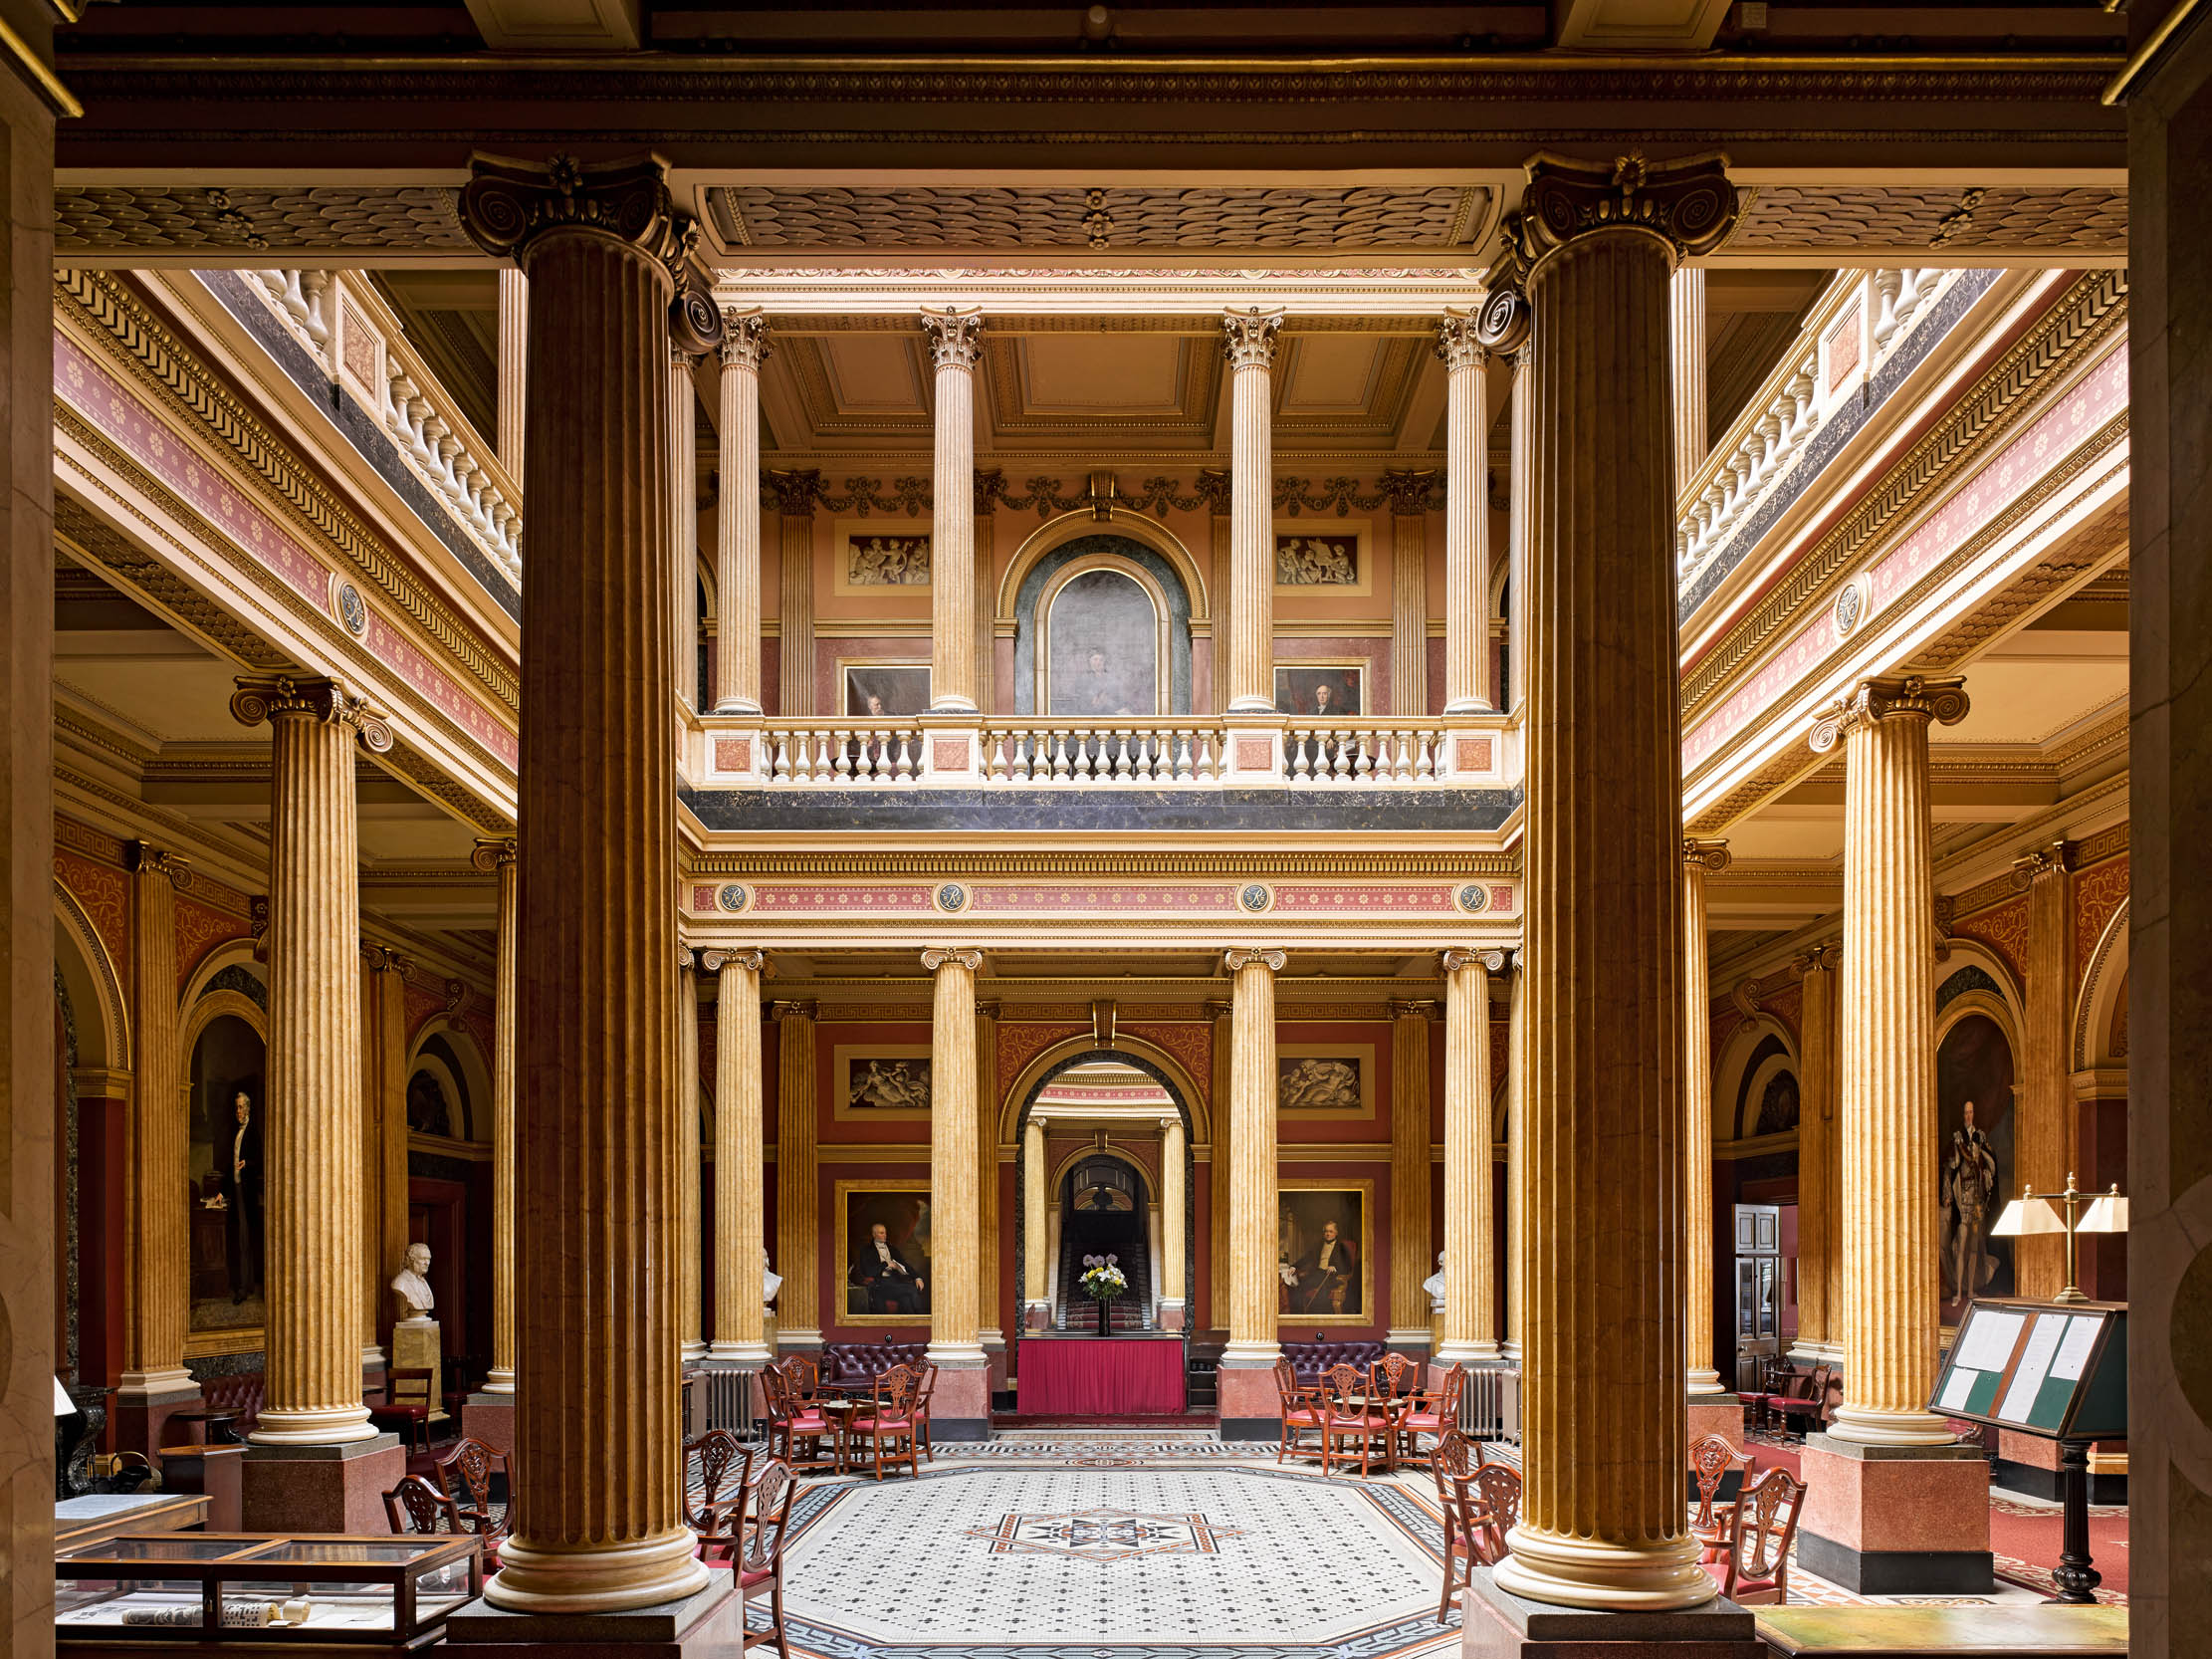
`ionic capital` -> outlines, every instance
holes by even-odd
[[[1202,1002],[1202,1011],[1210,1021],[1225,1020],[1233,1015],[1233,1004],[1231,1000],[1215,998]]]
[[[954,369],[971,370],[981,356],[980,337],[985,323],[980,308],[950,307],[923,310],[920,325],[928,339],[934,367],[939,370]]]
[[[680,972],[689,972],[695,967],[695,953],[690,947],[679,944],[676,949],[677,966]]]
[[[780,1000],[770,1004],[770,1017],[777,1024],[795,1021],[811,1022],[816,1018],[817,1004],[812,1000]]]
[[[471,855],[472,866],[483,873],[495,873],[502,868],[516,864],[519,856],[519,844],[517,838],[511,837],[476,838]]]
[[[371,973],[393,973],[405,977],[414,968],[411,959],[395,948],[363,940],[359,942],[359,952],[364,968]]]
[[[459,207],[464,230],[479,247],[499,258],[513,257],[527,273],[533,254],[547,237],[564,233],[594,235],[635,249],[667,273],[673,287],[699,237],[692,217],[677,211],[666,181],[666,165],[651,154],[589,164],[561,154],[543,164],[479,155],[471,158],[472,180],[462,189]]]
[[[239,676],[229,707],[234,718],[248,727],[293,716],[352,728],[361,744],[373,753],[386,753],[393,747],[394,737],[387,723],[369,707],[366,697],[354,696],[341,681],[320,676]]]
[[[825,496],[825,488],[818,468],[800,469],[771,469],[765,475],[765,487],[773,497],[777,510],[784,517],[810,517]]]
[[[1486,365],[1490,352],[1479,336],[1480,314],[1474,310],[1447,310],[1438,324],[1435,352],[1449,372],[1478,369]]]
[[[155,846],[143,840],[133,840],[125,844],[125,866],[134,873],[154,875],[167,879],[173,888],[181,890],[189,885],[191,860],[186,855]]]
[[[1828,753],[1844,735],[1857,728],[1889,719],[1915,719],[1953,726],[1963,719],[1970,707],[1962,677],[1873,676],[1859,683],[1855,689],[1818,712],[1809,744],[1815,753]]]
[[[757,309],[729,308],[722,312],[723,336],[719,350],[720,362],[725,369],[736,368],[758,371],[772,353],[768,320],[764,312]]]
[[[1501,947],[1464,948],[1456,947],[1441,952],[1441,971],[1448,974],[1478,967],[1491,975],[1503,974],[1510,962],[1511,952]]]
[[[997,1020],[1001,1012],[1001,1004],[995,1000],[979,1000],[975,1006],[976,1018],[981,1022]]]
[[[2063,876],[2073,865],[2074,843],[2060,836],[2045,847],[2033,850],[2015,859],[2010,867],[2014,888],[2026,891],[2038,882]]]
[[[925,970],[933,974],[949,966],[956,966],[974,974],[982,967],[983,955],[980,949],[968,947],[934,947],[922,952],[921,962]]]
[[[1287,954],[1280,949],[1253,946],[1230,948],[1224,952],[1224,966],[1231,976],[1248,967],[1256,966],[1263,967],[1271,973],[1279,973],[1286,966]]]
[[[698,965],[703,972],[719,974],[729,969],[748,970],[758,974],[763,971],[766,961],[765,953],[759,949],[709,948],[699,952]]]
[[[1814,946],[1792,960],[1790,967],[1801,979],[1815,973],[1833,974],[1841,967],[1842,949],[1840,943],[1828,943]]]
[[[1221,319],[1224,356],[1234,370],[1269,367],[1273,359],[1276,337],[1285,319],[1283,311],[1267,311],[1254,307],[1241,311],[1229,309]]]
[[[1684,836],[1681,844],[1684,869],[1699,869],[1707,873],[1717,873],[1727,868],[1733,861],[1725,838]]]
[[[973,479],[974,512],[979,518],[994,515],[997,505],[1006,499],[1009,489],[1002,468],[976,469]]]

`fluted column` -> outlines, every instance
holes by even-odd
[[[1689,1608],[1715,1595],[1685,1528],[1685,1420],[1682,1392],[1679,737],[1667,354],[1668,278],[1681,257],[1714,247],[1733,225],[1734,193],[1715,160],[1652,166],[1632,157],[1610,167],[1544,159],[1531,162],[1516,236],[1493,265],[1483,344],[1509,348],[1528,329],[1530,398],[1527,602],[1528,716],[1524,835],[1527,947],[1525,1127],[1529,1215],[1547,1218],[1541,1249],[1529,1249],[1523,1355],[1523,1508],[1495,1583],[1527,1599],[1602,1609]]]
[[[1196,484],[1208,510],[1212,626],[1211,648],[1212,712],[1226,711],[1229,700],[1229,654],[1232,631],[1234,577],[1230,481],[1225,470],[1202,468]]]
[[[977,1265],[978,1255],[976,1057],[976,976],[983,958],[973,949],[933,948],[922,955],[923,967],[934,975],[931,1095],[931,1193],[932,1207],[929,1358],[941,1365],[981,1365],[985,1359],[979,1339]]]
[[[1489,505],[1486,485],[1488,416],[1486,400],[1489,355],[1480,342],[1474,313],[1447,313],[1438,327],[1437,354],[1446,366],[1444,714],[1476,713],[1491,706],[1488,678]]]
[[[1395,1346],[1427,1348],[1431,1338],[1431,1300],[1422,1283],[1431,1276],[1434,1254],[1430,1208],[1432,1123],[1431,1029],[1437,1010],[1433,1001],[1393,1001],[1387,1006],[1392,1022],[1392,1077],[1390,1206],[1393,1222],[1388,1341]]]
[[[998,1093],[996,1055],[998,1003],[977,1003],[975,1026],[976,1166],[978,1230],[978,1335],[983,1345],[1003,1347],[1004,1333],[998,1322],[999,1297],[999,1232],[997,1115]]]
[[[128,1225],[120,1395],[123,1400],[192,1392],[195,1386],[183,1363],[190,1296],[187,1284],[190,1263],[188,1198],[177,1173],[187,1167],[188,1131],[184,1086],[178,1052],[174,893],[189,878],[188,859],[141,840],[128,843],[131,957],[128,996],[133,1066],[131,1130],[125,1178],[125,1214]],[[215,1135],[219,1157],[229,1143],[230,1101],[220,1101]],[[266,1100],[253,1108],[266,1114]]]
[[[1514,371],[1508,396],[1509,447],[1506,686],[1501,689],[1503,707],[1517,709],[1526,701],[1528,678],[1528,572],[1534,479],[1532,470],[1535,379],[1530,367],[1530,347],[1524,342],[1511,356]]]
[[[492,1360],[482,1392],[490,1394],[513,1394],[516,1380],[516,1257],[518,1249],[516,1193],[516,1037],[519,955],[517,841],[510,837],[477,840],[471,858],[476,868],[496,874],[497,886],[491,1176],[492,1194]]]
[[[1723,840],[1685,836],[1682,845],[1683,1029],[1683,1098],[1685,1390],[1691,1397],[1722,1392],[1722,1383],[1713,1363],[1714,1301],[1711,1072],[1705,875],[1726,868],[1731,858]]]
[[[511,478],[522,480],[525,466],[525,416],[528,358],[528,278],[518,269],[504,268],[499,272],[497,306],[497,367],[496,448],[499,460]]]
[[[996,566],[995,561],[995,492],[1003,489],[1003,474],[978,472],[975,477],[973,530],[975,662],[976,698],[980,710],[988,714],[995,711],[998,692],[995,674]]]
[[[1494,1193],[1491,1160],[1493,1134],[1490,1066],[1489,976],[1505,969],[1507,958],[1503,949],[1444,951],[1441,964],[1446,986],[1444,1075],[1444,1316],[1436,1358],[1439,1364],[1492,1362],[1499,1357],[1495,1326]]]
[[[1927,734],[1931,721],[1955,724],[1969,708],[1962,680],[1895,676],[1869,679],[1821,715],[1812,742],[1821,754],[1844,742],[1846,762],[1844,936],[1851,966],[1842,983],[1839,1060],[1841,1085],[1843,1329],[1848,1356],[1844,1399],[1829,1433],[1837,1440],[1880,1445],[1940,1445],[1953,1438],[1944,1420],[1922,1409],[1937,1357],[1936,1133],[1933,889]]]
[[[974,370],[981,354],[982,315],[974,309],[950,307],[922,315],[935,368],[933,506],[931,556],[932,711],[972,712],[978,709],[975,619],[974,468],[975,452]]]
[[[704,1326],[701,1175],[703,1151],[701,1120],[703,1109],[699,1053],[699,1002],[692,950],[679,946],[676,953],[678,969],[674,1007],[677,1045],[676,1091],[679,1199],[677,1219],[678,1288],[680,1354],[686,1360],[702,1357],[706,1350]]]
[[[1278,1251],[1276,1114],[1278,1090],[1273,980],[1287,960],[1282,950],[1247,947],[1226,951],[1223,962],[1232,979],[1228,1112],[1233,1121],[1230,1176],[1230,1284],[1226,1342],[1221,1364],[1243,1368],[1268,1368],[1278,1355],[1276,1273]]]
[[[2016,1116],[2014,1181],[2038,1192],[2062,1191],[2076,1166],[2074,1126],[2076,1115],[2072,1078],[2070,1004],[2079,969],[2073,961],[2069,875],[2072,844],[2061,838],[2014,861],[2013,884],[2028,893],[2027,981],[2025,987]],[[2066,1285],[2064,1235],[2050,1234],[2015,1238],[2015,1295],[2036,1300],[2055,1300]]]
[[[521,656],[524,707],[518,817],[531,854],[521,870],[520,1095],[529,1132],[518,1136],[518,1214],[531,1239],[518,1261],[519,1355],[513,1529],[486,1596],[506,1609],[591,1614],[680,1599],[708,1583],[680,1507],[680,1123],[675,913],[675,766],[669,724],[679,659],[696,650],[673,597],[692,593],[692,494],[670,485],[694,445],[689,386],[677,397],[671,352],[712,350],[720,324],[684,263],[692,227],[674,210],[658,160],[533,165],[477,157],[460,205],[465,227],[487,253],[516,259],[532,280],[527,497],[530,518]]]
[[[1210,1228],[1208,1323],[1215,1328],[1227,1327],[1233,1269],[1231,1213],[1233,1126],[1231,1109],[1233,1026],[1233,1001],[1219,998],[1203,1004],[1210,1026],[1210,1077],[1213,1133],[1209,1170]]]
[[[1836,1048],[1836,987],[1839,946],[1822,944],[1809,951],[1794,964],[1801,977],[1801,1006],[1798,1221],[1798,1281],[1799,1334],[1791,1356],[1814,1363],[1844,1357],[1838,1338],[1839,1219]]]
[[[1669,346],[1674,466],[1673,490],[1677,499],[1702,466],[1708,452],[1706,279],[1703,268],[1684,266],[1674,271],[1669,288]]]
[[[777,1028],[778,1081],[775,1178],[777,1238],[774,1264],[783,1281],[777,1304],[778,1346],[818,1345],[821,1341],[818,1245],[820,1234],[816,1111],[817,1046],[816,1004],[811,1001],[777,1001],[771,1009]]]
[[[340,683],[321,678],[242,678],[230,707],[243,724],[271,723],[268,1076],[263,1128],[266,1302],[265,1403],[251,1439],[263,1444],[335,1445],[374,1437],[361,1396],[361,1289],[363,1273],[361,1136],[351,1128],[331,1133],[332,1114],[352,1115],[361,1096],[357,821],[354,780],[355,744],[383,753],[393,745],[390,730]]]
[[[1526,949],[1516,952],[1516,969],[1509,982],[1507,1088],[1507,1176],[1506,1261],[1507,1320],[1501,1355],[1518,1366],[1523,1350],[1528,1292],[1527,1271],[1530,1205],[1525,1121],[1526,1107],[1527,1027],[1524,1012],[1528,965]]]
[[[1161,1118],[1162,1137],[1161,1196],[1160,1325],[1165,1329],[1181,1329],[1187,1321],[1187,1135],[1180,1113]]]
[[[764,1073],[760,988],[765,959],[761,952],[713,949],[701,953],[701,968],[716,974],[715,1196],[715,1314],[712,1359],[756,1365],[767,1359],[763,1262],[765,1223]]]
[[[760,311],[725,311],[724,338],[719,351],[719,484],[717,494],[717,589],[718,644],[713,705],[719,712],[762,713],[761,621],[763,585],[759,374],[769,353],[767,320]]]
[[[1049,1323],[1049,1269],[1046,1150],[1043,1121],[1032,1115],[1024,1124],[1022,1154],[1023,1190],[1023,1324],[1025,1329],[1041,1328]]]
[[[673,544],[672,587],[675,695],[692,708],[700,706],[702,689],[698,682],[699,621],[696,472],[697,462],[697,392],[693,377],[700,356],[683,344],[672,344],[668,354],[669,435],[667,494]]]
[[[1253,309],[1229,312],[1223,319],[1224,351],[1231,369],[1230,563],[1231,567],[1227,711],[1267,713],[1274,709],[1272,650],[1274,577],[1271,426],[1271,365],[1283,313]]]
[[[369,1242],[361,1264],[361,1357],[364,1368],[384,1363],[383,1340],[389,1335],[391,1320],[389,1279],[400,1270],[408,1244],[408,1194],[406,1092],[406,977],[411,964],[399,950],[362,941],[360,946],[361,1050],[361,1089],[358,1114],[362,1148],[361,1182],[363,1238]]]
[[[778,710],[783,716],[804,717],[816,713],[814,662],[814,510],[822,495],[822,482],[816,468],[773,471],[768,477],[778,508]]]

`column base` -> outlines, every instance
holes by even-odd
[[[1281,1398],[1273,1373],[1273,1356],[1261,1363],[1224,1357],[1217,1370],[1217,1405],[1219,1437],[1224,1440],[1277,1440],[1281,1433]]]
[[[1800,1562],[1808,1571],[1862,1594],[1989,1593],[1994,1584],[1990,1544],[1989,1466],[1978,1446],[1869,1446],[1815,1433],[1806,1440],[1800,1464],[1808,1489],[1797,1540]]]
[[[1181,1300],[1162,1299],[1157,1305],[1159,1329],[1179,1332],[1186,1328],[1188,1312],[1187,1304]]]
[[[714,1576],[696,1556],[697,1540],[687,1526],[650,1538],[598,1541],[580,1546],[535,1545],[526,1538],[510,1538],[501,1544],[501,1570],[486,1586],[486,1599],[498,1610],[513,1614],[557,1617],[622,1615],[664,1609],[673,1630],[682,1616],[673,1610],[711,1587]]]
[[[1765,1659],[1753,1613],[1718,1597],[1683,1611],[1602,1611],[1577,1609],[1527,1600],[1497,1586],[1491,1568],[1476,1564],[1470,1570],[1470,1581],[1462,1596],[1462,1654],[1469,1659]]]
[[[1607,1613],[1679,1613],[1693,1610],[1717,1599],[1718,1585],[1698,1564],[1698,1545],[1686,1533],[1671,1540],[1630,1544],[1538,1531],[1523,1525],[1512,1528],[1506,1537],[1510,1554],[1494,1572],[1495,1587],[1510,1596],[1547,1606]]]
[[[445,1644],[469,1649],[472,1659],[525,1659],[566,1649],[578,1659],[618,1652],[625,1659],[675,1659],[684,1653],[734,1652],[742,1639],[744,1602],[735,1593],[735,1573],[712,1572],[707,1586],[685,1598],[622,1611],[581,1613],[517,1610],[499,1607],[482,1598],[456,1609],[445,1626]]]
[[[405,1455],[395,1434],[378,1432],[370,1438],[332,1445],[248,1444],[241,1471],[241,1509],[245,1528],[254,1532],[388,1535],[389,1522],[382,1507],[381,1494],[397,1486],[405,1471]]]
[[[1430,1327],[1392,1327],[1387,1329],[1384,1340],[1387,1349],[1405,1353],[1412,1357],[1425,1359],[1429,1356],[1433,1343],[1433,1336]]]
[[[1455,1363],[1472,1368],[1494,1367],[1502,1361],[1503,1356],[1495,1341],[1454,1342],[1447,1339],[1437,1343],[1432,1362],[1447,1368]]]
[[[514,1442],[516,1407],[516,1396],[511,1392],[494,1392],[488,1389],[470,1395],[462,1406],[462,1434],[481,1441],[503,1455],[511,1452]]]
[[[938,1360],[934,1350],[929,1357],[940,1366],[929,1414],[930,1432],[933,1442],[977,1442],[991,1439],[991,1373],[987,1362]]]
[[[773,1356],[767,1342],[716,1341],[703,1357],[703,1362],[708,1369],[753,1368],[767,1364]]]

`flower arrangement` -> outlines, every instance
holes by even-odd
[[[1085,1270],[1078,1283],[1083,1293],[1102,1304],[1118,1299],[1128,1290],[1127,1277],[1117,1265],[1117,1257],[1111,1254],[1104,1256],[1086,1255],[1083,1259]]]

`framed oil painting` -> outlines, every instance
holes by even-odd
[[[833,1114],[838,1119],[926,1120],[930,1112],[931,1051],[927,1044],[837,1046],[833,1049],[831,1073],[834,1087]]]
[[[837,592],[866,594],[898,590],[928,590],[931,581],[932,539],[929,527],[895,521],[871,520],[839,523],[835,531],[834,589]]]
[[[1943,1035],[1937,1046],[1937,1189],[1939,1317],[1946,1324],[1956,1324],[1972,1299],[2014,1295],[2013,1240],[1990,1236],[2006,1198],[2019,1189],[2015,1167],[2014,1057],[2002,1027],[1978,1011],[1957,1020]]]
[[[835,1186],[835,1213],[838,1219],[842,1293],[839,1322],[846,1324],[911,1325],[928,1320],[932,1270],[930,1254],[931,1198],[927,1180],[838,1181]]]
[[[839,663],[843,715],[864,718],[903,718],[927,713],[931,703],[931,666],[926,662],[870,661]]]
[[[1366,1044],[1283,1044],[1277,1045],[1277,1116],[1311,1119],[1365,1119],[1374,1116],[1376,1091],[1375,1046]]]
[[[1372,1323],[1372,1269],[1367,1222],[1372,1210],[1372,1182],[1321,1176],[1307,1181],[1284,1182],[1278,1194],[1278,1317],[1286,1334],[1315,1325]]]
[[[264,1171],[265,1039],[244,1014],[224,1013],[208,1021],[193,1038],[189,1059],[187,1173],[189,1184],[189,1331],[194,1334],[261,1329],[265,1321],[265,1220],[268,1189]],[[224,1351],[201,1344],[198,1351]]]
[[[1165,711],[1166,634],[1163,609],[1147,579],[1132,562],[1118,560],[1078,570],[1056,585],[1043,599],[1045,649],[1040,655],[1042,704],[1051,716],[1087,720],[1153,717]]]
[[[1331,520],[1278,520],[1273,529],[1274,587],[1277,594],[1321,596],[1365,595],[1374,592],[1368,525]]]
[[[1322,720],[1355,717],[1365,712],[1364,683],[1366,668],[1363,663],[1278,664],[1274,670],[1274,704],[1276,712],[1302,718]]]

